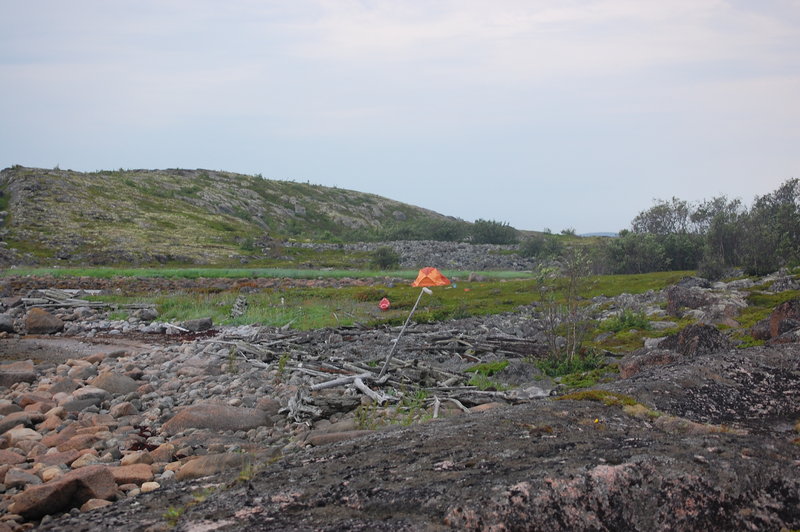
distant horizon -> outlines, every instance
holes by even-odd
[[[5,0],[0,6],[0,166],[67,167],[88,172],[103,168],[206,168],[368,192],[466,220],[491,219],[529,230],[620,231],[656,199],[679,198],[693,202],[724,194],[748,203],[800,174],[800,3],[771,0],[755,3],[708,0],[633,2],[626,0],[541,0],[364,2],[209,0],[110,2],[99,0]]]

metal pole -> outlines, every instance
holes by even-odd
[[[404,332],[422,297],[423,293],[431,293],[430,289],[423,288],[418,297],[414,305],[390,351],[387,356],[381,371],[379,375],[378,380],[382,378],[387,371],[391,359]]]

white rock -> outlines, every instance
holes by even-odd
[[[141,493],[146,493],[154,491],[160,488],[161,487],[159,483],[157,482],[144,482],[141,486]]]

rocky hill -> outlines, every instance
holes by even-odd
[[[86,173],[56,169],[50,170],[16,166],[0,171],[0,238],[4,244],[1,258],[4,263],[48,264],[59,263],[88,264],[122,264],[173,263],[216,264],[243,262],[268,255],[275,241],[289,238],[329,238],[349,235],[355,230],[375,230],[396,225],[449,219],[437,213],[374,195],[341,189],[210,170],[126,170]]]

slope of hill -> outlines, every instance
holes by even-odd
[[[370,194],[341,189],[210,170],[126,170],[86,173],[55,169],[51,170],[14,166],[0,172],[0,207],[5,213],[0,222],[0,237],[5,243],[6,262],[47,263],[62,262],[92,264],[131,263],[135,264],[164,263],[218,264],[263,257],[274,241],[287,238],[327,238],[346,237],[355,230],[379,230],[395,225],[450,219],[437,213]]]

